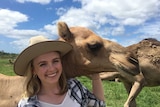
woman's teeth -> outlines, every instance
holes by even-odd
[[[48,77],[52,77],[56,75],[57,73],[56,71],[55,73],[47,75]]]

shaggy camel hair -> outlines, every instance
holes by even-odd
[[[111,73],[110,74],[107,78],[111,78],[120,77],[126,88],[129,93],[128,99],[124,105],[124,107],[136,107],[136,104],[135,99],[143,87],[150,83],[160,83],[157,77],[157,76],[160,72],[158,69],[160,63],[159,58],[160,60],[160,54],[155,54],[153,55],[157,58],[151,61],[155,63],[154,64],[150,63],[151,59],[146,57],[145,55],[146,53],[142,50],[146,48],[145,47],[145,46],[141,49],[140,47],[137,47],[138,51],[134,53],[132,50],[127,50],[130,49],[136,50],[135,46],[128,48],[122,46],[115,42],[103,39],[89,29],[82,27],[68,27],[68,25],[64,22],[59,22],[58,24],[59,40],[68,42],[69,43],[73,46],[73,50],[62,58],[65,60],[63,61],[64,67],[64,69],[68,78],[76,77],[90,74],[103,72],[107,73]],[[0,88],[1,86],[0,92],[1,90],[0,99],[0,107],[16,107],[16,105],[20,98],[23,92],[23,88],[24,79],[26,78],[21,78],[16,76],[14,81],[17,81],[17,85],[13,84],[13,80],[9,81],[9,79],[13,79],[14,77],[15,76],[10,76],[0,75]],[[159,52],[159,45],[156,44],[156,45],[151,46],[156,48],[152,49],[158,50],[155,52]],[[149,73],[149,77],[147,78],[144,74],[147,68],[147,73]],[[148,79],[150,77],[151,77],[151,75],[154,77],[153,80]],[[8,84],[4,89],[3,86],[7,83]],[[136,54],[137,52],[142,53],[140,54]],[[148,71],[153,71],[152,73]],[[146,58],[146,59],[145,60],[142,58]],[[10,93],[8,94],[9,89]],[[152,86],[156,86],[154,85],[152,84]],[[140,56],[142,57],[137,57]],[[151,69],[153,70],[148,70]],[[151,81],[153,82],[148,82]]]

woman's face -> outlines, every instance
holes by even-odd
[[[39,56],[35,58],[34,57],[33,64],[34,68],[33,71],[36,75],[37,73],[37,75],[41,81],[42,84],[49,84],[58,83],[60,76],[62,72],[62,67],[60,55],[58,52],[48,52],[50,53],[46,53]]]

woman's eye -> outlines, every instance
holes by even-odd
[[[39,66],[41,67],[47,65],[45,63],[41,63]]]
[[[60,59],[57,59],[53,60],[53,63],[59,63],[60,61]]]
[[[54,63],[59,62],[59,60],[55,60],[53,61]]]

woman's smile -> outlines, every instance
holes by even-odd
[[[55,77],[56,76],[58,72],[57,71],[50,74],[46,74],[47,77]]]

